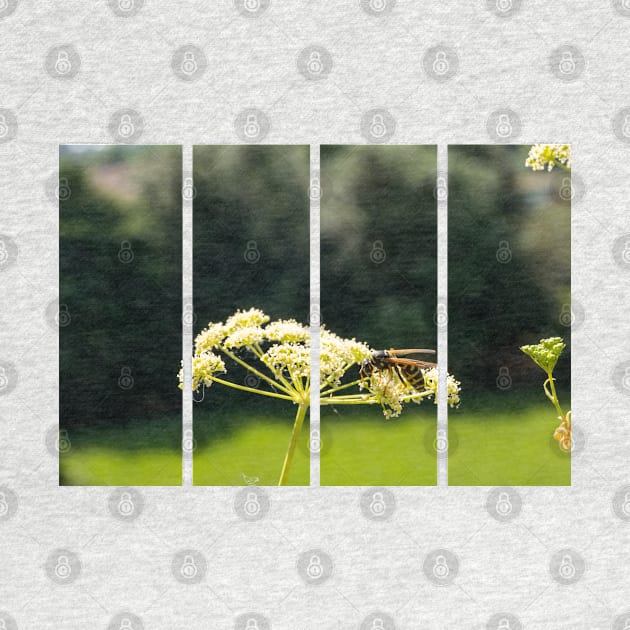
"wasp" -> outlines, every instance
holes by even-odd
[[[360,377],[362,381],[368,379],[375,371],[386,372],[398,375],[401,380],[420,392],[424,390],[424,379],[423,370],[437,367],[436,363],[405,357],[405,355],[418,354],[435,354],[435,350],[427,349],[391,349],[378,351],[360,364]]]

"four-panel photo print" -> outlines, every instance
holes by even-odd
[[[59,424],[59,485],[98,486],[181,486],[183,453],[191,453],[194,486],[570,486],[573,437],[571,410],[571,145],[380,145],[194,145],[191,168],[180,145],[62,145],[59,154]],[[183,430],[183,418],[192,414],[192,429]]]

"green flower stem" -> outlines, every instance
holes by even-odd
[[[554,405],[556,410],[560,417],[564,418],[563,412],[560,406],[556,391],[554,382],[555,380],[553,377],[551,372],[548,372],[548,378],[544,385],[545,392],[547,396]],[[551,389],[551,394],[547,389],[547,385],[548,383]]]
[[[269,384],[276,388],[283,390],[287,394],[291,396],[292,401],[294,392],[290,387],[286,386],[286,387],[279,384],[278,381],[271,379],[261,372],[257,370],[247,363],[228,350],[222,349],[222,350],[227,356],[247,369]],[[252,391],[258,391],[257,389]]]
[[[559,167],[565,171],[570,173],[571,172],[571,168],[568,167],[564,164],[556,159],[555,161],[555,165]]]
[[[309,404],[306,402],[298,404],[298,407],[292,432],[291,437],[285,457],[278,485],[281,486],[286,485],[286,483],[290,467],[291,466],[298,438],[301,431],[302,427]]]
[[[213,381],[227,386],[257,394],[266,396],[285,400],[294,401],[294,398],[288,395],[278,394],[274,392],[266,392],[266,391],[248,387],[224,380],[213,375],[213,376],[208,377]]]
[[[339,405],[346,404],[350,405],[369,404],[378,404],[377,398],[370,398],[369,395],[355,395],[353,396],[334,397],[324,398],[320,398],[320,405]]]
[[[353,386],[357,385],[361,383],[361,378],[354,381],[334,388],[319,392],[321,396],[326,396],[333,393]]]
[[[267,366],[270,371],[284,386],[287,392],[291,392],[292,388],[290,383],[285,379],[281,372],[277,373],[277,374]],[[257,357],[263,363],[263,353],[262,349],[259,344],[256,344],[248,347]]]

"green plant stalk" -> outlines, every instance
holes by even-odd
[[[280,486],[286,485],[288,474],[292,463],[295,450],[309,404],[308,402],[301,402],[298,406],[290,441],[287,449],[278,484]]]
[[[230,358],[253,373],[254,374],[271,385],[284,391],[291,396],[292,392],[288,385],[285,387],[281,385],[277,381],[270,378],[253,367],[246,362],[241,359],[233,353],[223,349],[222,351]]]
[[[241,385],[231,382],[222,379],[215,376],[210,376],[210,379],[215,382],[231,387],[252,393],[285,400],[293,401],[293,398],[287,395],[279,394],[272,392],[268,392],[261,390]]]
[[[558,414],[562,418],[564,418],[564,414],[560,406],[556,390],[555,388],[554,379],[551,372],[547,372],[548,376],[547,380],[543,386],[545,390],[547,396],[554,405]],[[550,394],[546,387],[547,383],[549,383],[551,390]]]

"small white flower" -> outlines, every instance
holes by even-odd
[[[258,326],[248,326],[236,330],[227,336],[223,342],[223,346],[229,349],[240,348],[257,344],[263,341],[265,334],[264,330]]]
[[[265,327],[264,332],[266,339],[270,341],[275,341],[283,343],[291,342],[295,343],[304,342],[309,342],[310,338],[310,332],[308,328],[292,319],[290,320],[279,320],[271,322]]]
[[[273,372],[277,376],[287,375],[302,378],[310,376],[310,348],[306,345],[287,343],[285,344],[275,344],[271,346],[263,356],[262,360]]]
[[[251,308],[250,310],[244,311],[239,310],[225,321],[226,334],[230,334],[241,328],[260,326],[270,321],[270,319],[261,309]]]

